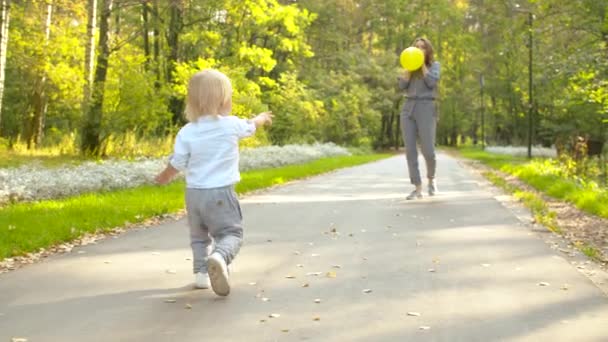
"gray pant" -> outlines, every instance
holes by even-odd
[[[190,233],[191,246],[193,254],[193,273],[199,272],[206,273],[208,257],[212,252],[217,252],[224,257],[226,264],[230,264],[240,249],[243,239],[242,216],[241,210],[236,193],[233,186],[210,189],[186,189],[186,203]],[[213,249],[212,242],[215,245]]]
[[[407,161],[411,184],[417,185],[421,185],[421,179],[418,162],[417,137],[420,141],[421,151],[426,161],[427,177],[429,180],[434,179],[436,170],[435,139],[437,118],[435,104],[433,101],[412,101],[406,107],[412,107],[401,115],[401,128],[405,144]]]

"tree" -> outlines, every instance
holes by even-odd
[[[97,0],[88,0],[87,10],[87,26],[86,37],[85,52],[84,75],[84,85],[82,107],[83,113],[83,117],[87,115],[91,96],[91,87],[93,83],[95,50],[95,38],[97,14]]]
[[[39,74],[35,81],[34,90],[32,97],[33,114],[30,120],[26,134],[27,148],[30,149],[33,145],[40,146],[44,132],[45,118],[46,118],[48,102],[47,94],[48,80],[47,71],[50,66],[48,60],[48,47],[49,43],[53,8],[53,2],[50,0],[45,6],[44,37],[43,49],[40,50],[39,62],[41,66],[39,69]]]
[[[4,95],[5,73],[7,54],[7,49],[9,32],[10,14],[10,0],[0,0],[0,136],[2,136],[2,106]]]
[[[100,0],[102,9],[101,13],[99,29],[99,52],[97,56],[97,62],[91,95],[91,103],[89,107],[82,131],[82,140],[81,149],[84,154],[89,155],[99,155],[101,152],[101,125],[103,110],[105,83],[109,65],[108,61],[110,53],[109,44],[109,26],[113,0]]]

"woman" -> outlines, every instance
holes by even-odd
[[[418,137],[420,141],[421,150],[426,162],[428,183],[428,192],[431,197],[437,193],[437,187],[435,179],[436,163],[436,157],[434,148],[437,118],[437,108],[436,103],[438,91],[437,86],[440,76],[440,64],[434,60],[432,46],[429,40],[422,38],[417,38],[413,45],[422,50],[424,54],[425,60],[421,68],[413,72],[405,71],[405,75],[399,78],[399,88],[405,91],[406,100],[401,115],[401,127],[406,150],[406,155],[410,180],[415,188],[406,198],[410,200],[422,198],[422,183],[418,163],[418,155],[416,143]]]

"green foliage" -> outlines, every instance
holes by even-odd
[[[125,134],[162,139],[179,128],[187,80],[196,71],[213,66],[230,75],[234,85],[235,114],[245,118],[268,108],[274,112],[277,124],[268,134],[249,141],[253,144],[324,141],[384,148],[401,145],[399,123],[402,95],[396,88],[396,77],[403,72],[398,62],[398,54],[420,36],[430,38],[441,66],[438,143],[456,146],[468,140],[479,144],[483,130],[487,143],[515,145],[527,142],[530,93],[528,82],[529,52],[532,47],[533,119],[533,143],[549,145],[581,135],[605,143],[608,133],[608,36],[607,1],[575,0],[529,1],[517,9],[508,2],[476,0],[410,0],[405,7],[400,0],[326,1],[230,0],[178,1],[117,2],[110,16],[110,60],[105,88],[101,129],[102,149],[107,153],[110,144],[120,140]],[[65,136],[73,136],[83,124],[84,67],[86,40],[87,2],[73,0],[50,1],[12,1],[5,87],[0,133],[11,146],[32,140],[37,94],[45,104],[42,148],[61,144]],[[49,4],[53,4],[49,40],[44,36]],[[482,128],[480,76],[484,74],[484,124]],[[527,11],[534,13],[531,31]],[[528,44],[532,32],[533,46]]]
[[[521,158],[516,158],[505,155],[497,155],[473,149],[464,149],[460,151],[464,157],[478,160],[491,167],[515,176],[542,192],[555,198],[568,201],[583,210],[601,217],[608,218],[608,191],[600,186],[593,180],[582,178],[578,175],[574,176],[571,171],[572,164],[561,165],[558,161],[537,159],[525,161]]]

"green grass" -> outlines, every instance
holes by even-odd
[[[573,179],[569,179],[560,175],[559,170],[547,160],[543,159],[538,159],[528,160],[525,158],[487,153],[479,149],[469,148],[464,148],[459,150],[462,156],[471,159],[478,160],[487,165],[493,168],[513,175],[540,191],[554,198],[572,203],[578,208],[589,213],[608,219],[608,190],[600,188],[590,182],[585,184]]]
[[[14,204],[0,209],[0,260],[7,257],[21,255],[77,238],[86,232],[105,231],[131,223],[135,223],[159,215],[178,211],[184,207],[184,182],[180,181],[164,186],[146,186],[111,192],[86,194],[66,199]],[[254,190],[267,187],[345,167],[353,166],[382,159],[392,155],[386,154],[372,154],[326,158],[303,164],[271,169],[251,171],[242,173],[242,179],[236,188],[238,193],[244,193]]]
[[[524,191],[513,185],[507,182],[495,172],[483,172],[484,176],[494,184],[499,187],[512,194],[516,198],[524,203],[524,205],[530,209],[536,221],[555,233],[561,234],[562,232],[556,221],[556,213],[548,209],[543,199],[537,195],[528,191]]]
[[[602,261],[601,254],[599,250],[591,246],[584,244],[580,246],[577,246],[585,255],[592,259],[598,260]]]

